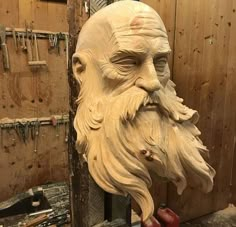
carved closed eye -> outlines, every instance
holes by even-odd
[[[158,74],[158,76],[163,76],[165,71],[166,63],[167,65],[167,60],[168,60],[166,56],[158,56],[160,57],[155,57],[153,60],[153,62],[155,69]]]
[[[126,56],[122,57],[116,58],[115,57],[111,59],[111,62],[117,66],[117,68],[123,71],[126,70],[130,70],[136,67],[140,63],[138,59],[134,56]]]

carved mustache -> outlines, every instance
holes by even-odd
[[[149,105],[153,106],[161,104],[160,103],[159,97],[157,93],[155,92],[156,93],[152,93],[151,95],[147,93],[147,96],[146,96],[141,104],[141,106],[143,105],[144,107]]]
[[[158,108],[160,105],[160,100],[157,92],[150,94],[145,91],[139,89],[134,92],[128,93],[125,95],[119,98],[118,105],[120,110],[121,111],[116,113],[120,115],[120,116],[122,120],[133,120],[138,112],[144,110],[146,109],[144,108]],[[114,108],[117,109],[119,108]]]

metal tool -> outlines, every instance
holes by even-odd
[[[17,37],[17,44],[18,50],[20,46],[21,48],[21,44],[20,33],[18,33],[20,32],[16,33]]]
[[[47,214],[51,213],[52,214],[53,213],[53,209],[51,207],[50,209],[42,210],[32,213],[29,214],[29,217],[36,216],[40,214]]]
[[[6,29],[4,25],[0,24],[0,34],[1,42],[1,46],[3,57],[3,65],[5,70],[9,70],[10,69],[9,58],[8,51],[6,43]]]
[[[44,227],[54,225],[58,226],[62,226],[64,224],[69,223],[70,218],[70,214],[69,216],[68,211],[65,212],[56,214],[47,215],[49,216],[49,219],[39,225],[39,227]]]
[[[14,42],[14,46],[17,53],[18,50],[18,47],[17,42],[15,29],[13,27],[12,32]]]
[[[39,133],[40,126],[40,122],[38,121],[36,122],[35,123],[35,133],[34,148],[34,152],[37,153],[38,147]]]
[[[66,61],[67,69],[68,71],[68,66],[69,52],[69,46],[68,35],[65,34],[65,41],[66,55]]]
[[[60,47],[59,42],[60,34],[55,34],[54,37],[54,45],[57,51],[57,54],[60,55]]]
[[[44,60],[40,60],[39,57],[38,45],[37,40],[37,36],[35,33],[33,36],[34,43],[35,53],[34,52],[35,56],[35,59],[33,59],[29,61],[28,62],[29,65],[32,66],[43,66],[47,65],[46,61]]]
[[[26,227],[32,227],[36,226],[45,221],[50,217],[47,216],[49,215],[43,214],[39,216],[34,218],[34,219],[31,220],[26,223]]]
[[[65,129],[65,140],[64,140],[66,144],[68,141],[68,123],[66,122],[64,123]]]
[[[59,138],[59,123],[57,121],[56,126],[56,137]]]
[[[26,35],[22,34],[22,49],[23,51],[27,51],[27,48],[25,40],[25,36]]]
[[[54,44],[54,35],[53,34],[49,34],[49,48],[47,49],[51,50],[54,49],[55,45]]]
[[[28,138],[29,132],[29,122],[19,122],[18,128],[20,137],[25,144]]]
[[[2,125],[0,126],[1,132],[1,139],[0,137],[1,142],[1,146],[3,149],[3,132],[4,128],[3,130],[4,126]]]
[[[29,38],[29,34],[27,32],[26,43],[28,58],[28,62],[32,62],[33,58],[32,53],[32,46],[31,42]]]

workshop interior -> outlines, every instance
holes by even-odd
[[[0,0],[0,227],[71,227],[120,227],[124,226],[141,227],[173,227],[187,226],[221,227],[236,226],[236,79],[236,0],[198,0],[194,1],[182,0],[10,0],[6,1]],[[132,103],[124,104],[118,98],[118,85],[124,83],[125,79],[115,80],[115,76],[92,71],[105,61],[96,55],[114,50],[106,44],[123,29],[119,22],[131,24],[125,36],[126,42],[137,47],[142,44],[136,37],[139,32],[142,36],[147,28],[153,33],[158,25],[169,48],[165,64],[169,66],[167,80],[160,84],[160,96],[150,103],[146,109]],[[126,162],[128,155],[119,153],[120,146],[129,147],[133,140],[146,132],[153,131],[161,141],[157,146],[151,137],[143,139],[152,147],[158,147],[163,158],[157,159],[157,164],[166,168],[162,175],[161,168],[155,169],[155,153],[144,148]],[[156,131],[152,123],[134,127],[138,132],[131,133],[132,120],[138,115],[142,121],[142,113],[149,112],[154,105],[157,106],[160,125],[171,122]],[[144,60],[140,60],[123,54],[129,52],[129,48],[110,59],[113,67],[118,67],[124,73],[133,66],[145,64]],[[121,141],[111,139],[117,135],[112,127],[117,115],[127,107],[130,112],[124,112],[116,130]],[[139,59],[144,59],[153,49],[149,43],[150,33],[143,39],[148,49]],[[173,155],[160,146],[166,143],[165,132],[168,136],[169,148],[177,151]],[[124,98],[129,99],[137,89],[130,91],[122,86]],[[135,191],[141,184],[148,185],[148,192]],[[177,186],[181,180],[186,181],[186,188],[182,191]],[[110,147],[114,154],[107,154],[101,149]],[[131,22],[131,16],[136,9],[138,17]],[[137,83],[138,89],[144,89],[149,95],[148,88]],[[83,57],[81,53],[86,52],[86,47],[91,48],[89,54]],[[121,162],[130,172],[122,172]],[[192,152],[191,142],[194,144],[197,154]],[[185,144],[187,148],[185,154],[180,151]],[[165,130],[173,125],[173,129],[169,134]],[[93,60],[84,63],[88,57],[93,55]],[[100,91],[100,80],[105,81]],[[163,62],[163,53],[157,65]],[[135,109],[135,114],[131,115],[131,109]],[[95,79],[90,76],[99,77],[103,79]],[[98,102],[98,95],[103,94]],[[136,164],[135,159],[142,160]],[[141,180],[134,183],[136,178]],[[207,189],[202,193],[201,188]],[[103,156],[98,154],[100,150]],[[147,197],[149,202],[145,203]]]

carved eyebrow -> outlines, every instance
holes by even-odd
[[[163,52],[159,52],[155,54],[154,53],[154,58],[160,57],[164,57],[170,54],[171,52],[171,50]]]
[[[118,58],[126,56],[131,56],[144,57],[148,54],[143,50],[119,50],[115,52],[111,55],[110,60],[114,60]]]

